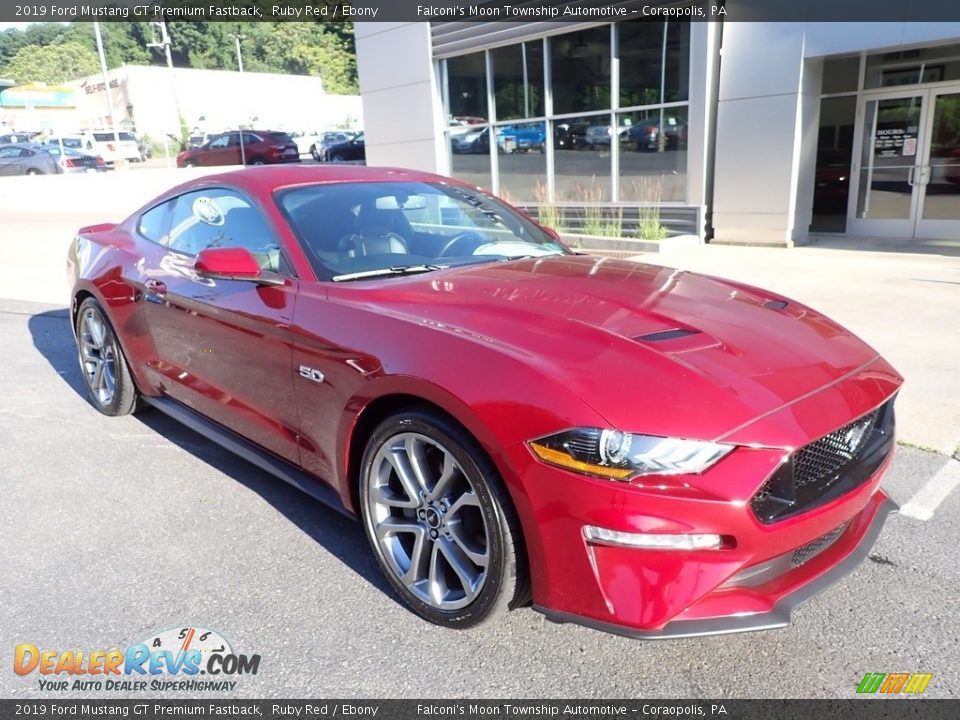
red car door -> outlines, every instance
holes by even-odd
[[[204,166],[216,166],[240,164],[240,146],[238,133],[225,133],[211,140],[208,145],[199,152],[197,156],[198,164]]]
[[[229,189],[211,188],[186,193],[174,199],[164,252],[145,256],[141,273],[145,321],[156,351],[155,370],[164,393],[292,463],[300,463],[297,442],[298,418],[294,394],[290,327],[299,283],[288,269],[273,232],[259,208],[242,194]],[[263,267],[285,275],[283,285],[266,286],[247,281],[202,278],[193,269],[195,254],[208,247],[242,247],[251,251]]]

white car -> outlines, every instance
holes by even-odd
[[[54,136],[47,140],[47,144],[54,144],[59,145],[62,140],[63,147],[102,157],[107,164],[112,164],[121,160],[125,160],[137,162],[141,161],[141,156],[137,136],[130,132],[120,131],[115,136],[114,131],[101,131],[100,130]]]
[[[320,134],[315,131],[300,131],[288,133],[297,146],[298,153],[300,156],[311,154],[313,147],[320,144]]]

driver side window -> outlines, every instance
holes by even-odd
[[[235,247],[244,248],[251,252],[264,270],[286,274],[290,274],[290,269],[283,256],[271,229],[259,210],[240,194],[230,190],[219,188],[212,188],[187,193],[179,197],[174,208],[166,245],[171,250],[192,256],[207,248],[220,247]]]

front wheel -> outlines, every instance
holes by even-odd
[[[116,336],[99,303],[92,298],[87,298],[81,305],[77,314],[76,334],[80,366],[90,399],[96,409],[105,415],[116,416],[130,414],[137,409],[138,393]]]
[[[380,568],[407,604],[424,619],[447,628],[464,629],[495,619],[525,598],[526,577],[519,525],[513,506],[495,467],[476,442],[463,429],[440,414],[424,410],[413,410],[390,416],[375,429],[367,445],[361,466],[360,501],[364,527]]]

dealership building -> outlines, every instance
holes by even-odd
[[[828,233],[916,242],[916,238],[960,238],[960,23],[866,22],[747,22],[646,19],[615,22],[364,22],[355,26],[368,163],[409,167],[452,175],[487,187],[524,207],[546,206],[565,214],[575,226],[588,206],[623,219],[625,227],[654,205],[672,233],[687,233],[719,242],[788,246]],[[881,2],[898,17],[910,17],[908,0]]]

